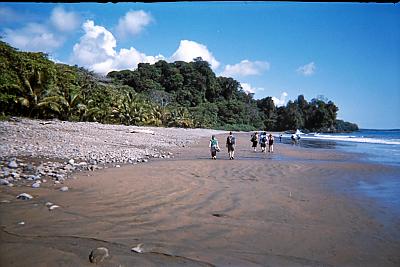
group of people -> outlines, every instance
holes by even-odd
[[[266,153],[266,146],[268,142],[268,152],[273,152],[274,137],[270,133],[267,137],[267,133],[266,132],[262,132],[258,138],[258,132],[256,132],[252,134],[251,138],[252,146],[255,152],[258,144],[260,142],[261,152]]]
[[[292,134],[291,139],[293,145],[295,145],[299,143],[300,137],[297,133],[297,136],[296,134]]]
[[[231,131],[229,134],[229,135],[226,140],[226,146],[228,150],[229,158],[231,160],[235,159],[234,158],[234,154],[235,150],[236,140],[235,135],[234,137]],[[216,135],[212,135],[209,145],[211,153],[211,156],[213,160],[216,160],[216,153],[221,151],[220,150],[220,149],[218,141],[215,136]]]
[[[260,142],[261,152],[266,153],[266,146],[268,142],[268,152],[273,152],[274,137],[270,134],[269,133],[268,137],[266,132],[261,132],[260,136],[258,136],[258,132],[256,132],[251,135],[251,138],[252,146],[255,152],[258,144]],[[226,146],[228,151],[229,157],[230,160],[234,160],[234,156],[236,143],[236,139],[230,131],[229,134],[226,140]],[[210,150],[212,159],[216,161],[216,154],[221,151],[218,141],[215,136],[216,135],[212,135],[209,145]]]

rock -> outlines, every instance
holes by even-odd
[[[65,179],[64,180],[64,175],[60,174],[56,174],[56,179],[59,181],[64,181]]]
[[[18,166],[17,162],[13,160],[14,161],[10,161],[8,165],[9,168],[17,168]]]
[[[34,166],[32,164],[29,164],[25,167],[25,171],[30,172],[34,171]]]
[[[70,159],[68,162],[69,164],[74,165],[75,162],[74,159]]]
[[[25,225],[25,223],[26,222],[22,221],[17,224],[21,225]]]
[[[143,253],[143,249],[142,248],[143,244],[141,242],[140,244],[133,248],[131,250],[137,253]]]
[[[55,205],[51,205],[49,208],[50,211],[60,207],[61,206]]]
[[[114,166],[117,168],[118,168],[122,167],[119,165]]]
[[[70,189],[66,186],[64,186],[60,188],[60,191],[65,192],[69,190]]]
[[[49,207],[53,205],[53,203],[51,202],[46,202],[45,206]]]
[[[4,179],[0,179],[0,185],[8,185],[10,182],[8,180]]]
[[[40,186],[40,182],[38,181],[37,183],[36,181],[33,185],[32,183],[32,188],[39,188]]]
[[[15,198],[25,200],[29,200],[33,198],[32,196],[26,193],[21,193],[23,194],[20,194]]]
[[[104,261],[105,258],[109,257],[109,252],[107,248],[103,247],[99,247],[91,251],[90,256],[89,254],[89,259],[91,263],[95,263],[96,264],[101,262]]]

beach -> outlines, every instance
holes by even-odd
[[[202,129],[174,129],[116,126],[90,124],[93,140],[99,143],[99,149],[88,150],[93,147],[79,129],[64,131],[71,135],[69,141],[62,134],[62,122],[38,124],[44,127],[55,127],[60,135],[47,137],[40,133],[31,140],[38,140],[41,150],[36,150],[18,137],[24,127],[37,127],[36,122],[23,121],[1,126],[3,157],[20,159],[27,163],[34,157],[37,165],[53,160],[62,163],[62,168],[71,167],[62,178],[56,176],[14,179],[13,186],[0,185],[0,266],[95,266],[89,260],[89,255],[94,248],[105,247],[110,254],[96,266],[400,266],[400,214],[392,211],[391,206],[383,204],[359,192],[360,181],[371,184],[378,183],[383,179],[398,177],[400,167],[359,160],[359,155],[336,150],[307,148],[279,143],[279,138],[275,137],[274,153],[253,152],[249,133],[235,133],[237,140],[235,159],[230,161],[224,143],[227,132]],[[217,155],[217,160],[211,160],[208,145],[211,134],[216,134],[222,149]],[[30,194],[33,198],[26,201],[15,197],[22,193]],[[106,151],[102,138],[110,140],[112,149]],[[35,180],[41,180],[40,187],[31,188]],[[60,187],[68,187],[67,192],[60,191]],[[49,202],[57,207],[50,211]],[[125,138],[119,140],[116,133]],[[57,155],[61,148],[66,151]],[[71,148],[73,139],[75,150]]]

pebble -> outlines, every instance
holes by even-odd
[[[23,194],[19,194],[17,197],[17,199],[28,200],[32,199],[33,197],[30,195],[26,193],[21,193]]]
[[[18,165],[16,161],[10,161],[8,165],[9,168],[18,168]]]
[[[142,250],[143,245],[141,242],[140,244],[133,248],[131,250],[137,253],[143,253],[143,248]]]
[[[16,180],[12,181],[18,186],[26,180],[32,181],[48,179],[58,184],[71,177],[69,173],[105,168],[104,164],[111,164],[116,167],[126,163],[134,164],[148,161],[149,158],[165,158],[172,157],[173,153],[167,151],[183,143],[187,144],[192,143],[200,137],[210,136],[214,134],[224,133],[223,131],[200,129],[193,129],[185,130],[177,128],[149,127],[143,127],[119,125],[111,125],[88,122],[63,122],[56,120],[51,121],[51,130],[42,126],[49,121],[35,120],[17,117],[15,121],[0,121],[1,136],[2,140],[6,140],[0,148],[0,178],[7,179],[11,176]],[[33,162],[16,157],[15,155],[23,155],[41,160]],[[12,186],[12,184],[0,180],[0,184]],[[61,162],[50,160],[56,158],[64,160]],[[127,134],[135,130],[139,134]],[[155,134],[143,134],[152,132]],[[144,149],[143,144],[147,144]]]
[[[89,254],[89,259],[91,263],[95,263],[96,264],[101,262],[105,260],[104,259],[110,256],[109,253],[108,249],[104,247],[99,247],[91,251],[90,256]]]
[[[70,189],[66,186],[63,187],[62,188],[61,186],[60,191],[65,192],[69,190]]]
[[[32,183],[32,188],[39,188],[40,186],[40,182],[38,181],[37,183],[36,181],[33,185]]]
[[[55,205],[51,205],[49,208],[50,211],[60,207],[61,206]]]
[[[0,185],[8,185],[10,182],[8,180],[4,179],[0,179]]]

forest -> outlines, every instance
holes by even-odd
[[[81,67],[57,63],[50,60],[47,54],[40,52],[23,52],[0,40],[0,114],[2,118],[9,116],[20,116],[41,119],[56,119],[72,121],[88,121],[111,124],[122,124],[129,125],[219,129],[237,131],[251,131],[256,130],[283,131],[300,129],[306,132],[346,132],[359,130],[356,124],[337,119],[338,108],[333,102],[318,96],[308,101],[301,94],[295,100],[291,100],[284,106],[276,106],[272,98],[254,99],[254,95],[245,92],[238,81],[230,77],[217,77],[210,67],[209,63],[197,57],[192,62],[176,61],[172,63],[161,60],[154,64],[139,63],[136,70],[111,71],[105,77]]]

